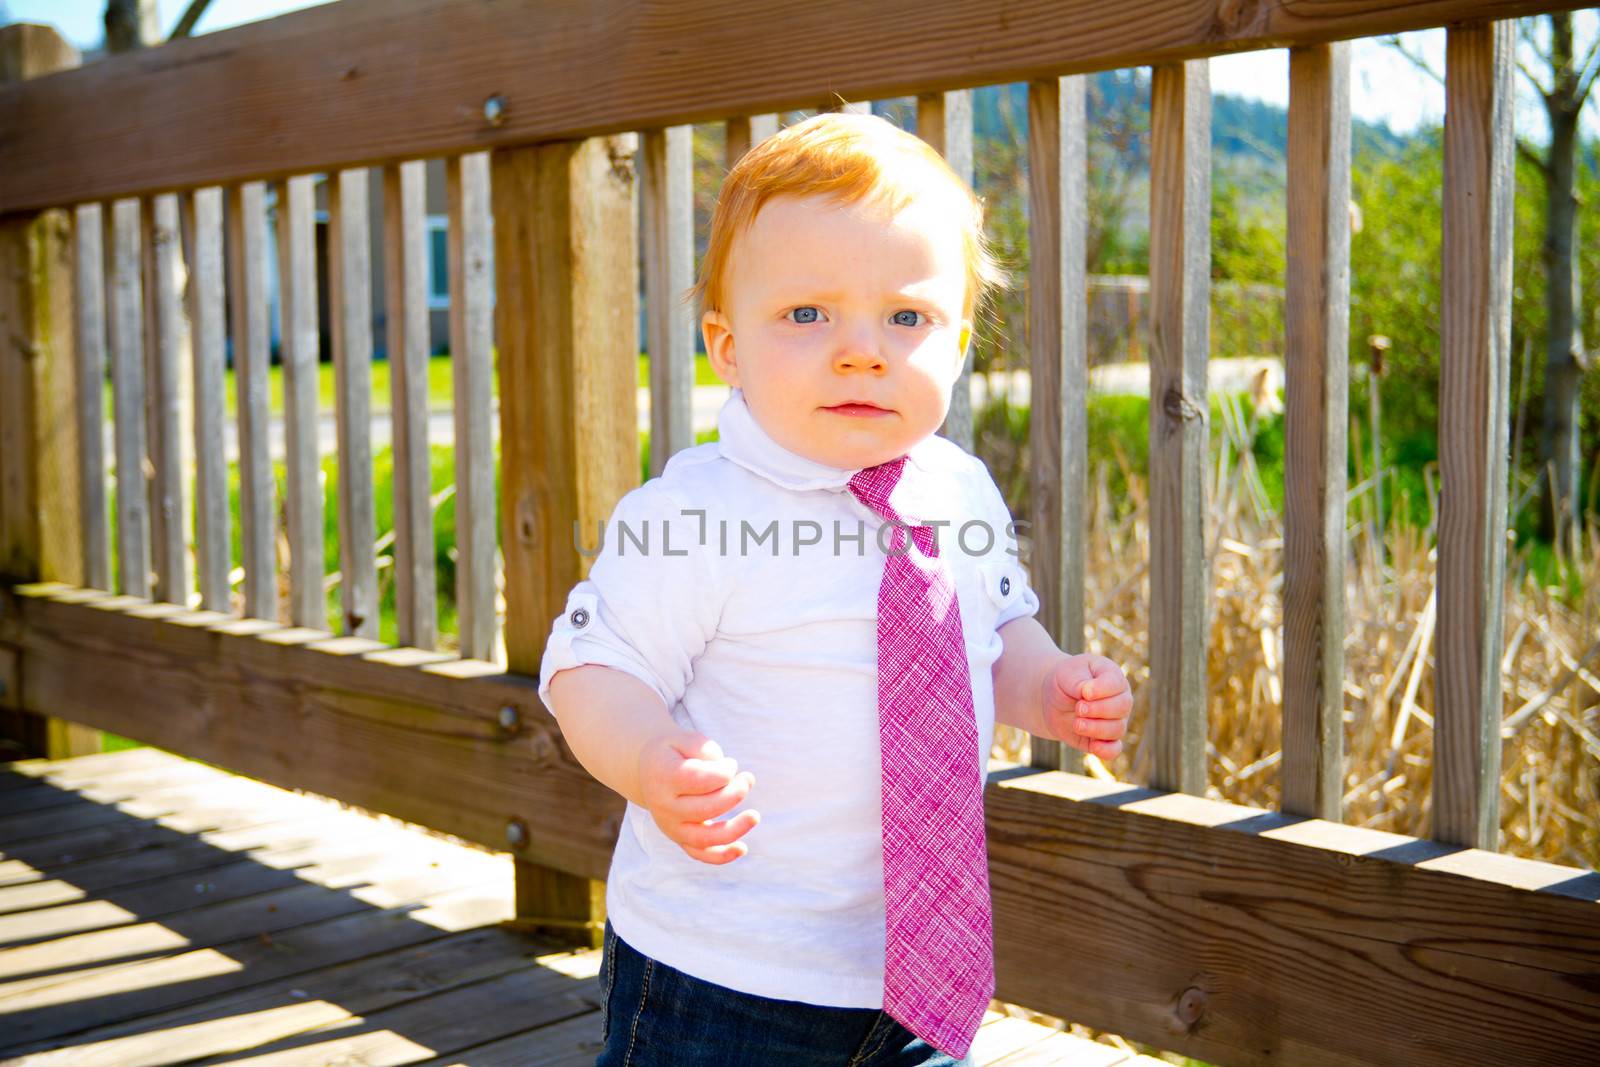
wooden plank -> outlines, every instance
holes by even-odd
[[[1032,525],[1029,570],[1040,599],[1039,621],[1062,650],[1075,654],[1085,650],[1084,603],[1088,492],[1087,463],[1087,156],[1086,85],[1083,75],[1029,83],[1029,212],[1030,272],[1028,314],[1033,405],[1030,425]],[[1060,742],[1034,737],[1029,740],[1031,765],[1078,772],[1084,753]]]
[[[1150,780],[1157,787],[1200,795],[1206,784],[1205,598],[1208,590],[1203,534],[1205,515],[1204,486],[1208,431],[1207,364],[1209,346],[1210,102],[1208,60],[1156,66],[1152,73],[1150,271],[1150,603],[1163,606],[1150,619],[1150,735],[1155,748]]]
[[[182,259],[177,196],[163,194],[144,200],[141,212],[141,247],[144,259],[146,404],[152,476],[149,482],[152,560],[155,578],[152,599],[184,605],[189,602],[187,497],[184,472],[193,460],[183,431],[190,402],[184,379],[191,352],[188,324],[181,309],[186,270]]]
[[[450,989],[365,1015],[357,1027],[336,1023],[251,1049],[251,1059],[262,1067],[307,1063],[414,1063],[419,1048],[449,1054],[535,1027],[594,1012],[599,982],[593,977],[577,981],[557,971],[541,968],[524,968],[486,980]]]
[[[76,422],[79,450],[82,580],[87,587],[111,589],[107,481],[103,434],[105,416],[103,390],[107,367],[104,226],[102,204],[80,204],[73,213],[77,417]]]
[[[775,133],[779,126],[777,114],[762,114],[737,116],[728,119],[725,126],[724,168],[729,171],[737,161],[749,148]]]
[[[492,659],[497,625],[495,564],[496,522],[492,420],[493,337],[489,165],[488,153],[476,152],[450,159],[446,169],[448,216],[451,352],[454,394],[456,486],[457,614],[461,656],[475,659]]]
[[[144,462],[146,449],[144,354],[142,319],[141,239],[138,200],[113,202],[108,222],[111,232],[106,245],[110,283],[108,334],[111,350],[116,488],[117,591],[143,597],[150,595],[149,520]]]
[[[425,163],[412,161],[384,168],[384,228],[387,350],[390,367],[393,473],[394,563],[398,644],[432,650],[438,640],[428,426],[427,370],[429,355],[428,305],[428,239],[425,223]]]
[[[646,346],[649,356],[650,406],[650,474],[659,475],[672,455],[693,444],[692,403],[696,325],[693,308],[680,298],[694,285],[693,178],[693,131],[690,125],[644,131],[639,162],[639,203],[643,244],[643,268],[646,297]]]
[[[243,581],[243,615],[253,618],[274,619],[278,618],[274,490],[268,442],[270,331],[266,296],[267,248],[265,189],[261,183],[249,182],[231,189],[226,200],[239,460],[239,499]]]
[[[1344,580],[1348,398],[1350,117],[1349,45],[1312,45],[1291,50],[1287,234],[1286,323],[1285,559],[1284,566],[1282,811],[1336,821],[1342,819],[1343,775]]]
[[[123,971],[128,965],[179,949],[203,949],[250,937],[268,936],[313,922],[414,902],[418,897],[486,882],[484,872],[449,862],[423,868],[407,862],[402,851],[383,866],[369,868],[358,891],[306,882],[161,917],[161,921],[141,921],[101,930],[63,936],[50,941],[9,948],[0,960],[0,1007],[7,1015],[7,1038],[22,1041],[43,1040],[109,1020],[81,1003],[61,999],[71,991],[62,980],[62,972],[71,969],[74,983]]]
[[[23,665],[22,703],[196,757],[286,788],[303,788],[494,847],[508,849],[507,826],[516,820],[527,836],[513,853],[588,878],[604,878],[621,821],[622,799],[588,775],[560,738],[558,726],[538,701],[534,676],[508,673],[491,663],[383,646],[371,641],[200,612],[57,586],[22,586],[0,593],[0,647],[15,647]],[[99,668],[109,655],[127,665],[116,675]]]
[[[454,933],[436,925],[440,911],[476,907],[478,921],[489,924],[509,910],[509,895],[502,891],[497,899],[483,886],[426,897],[409,917],[393,911],[371,912],[325,920],[274,935],[269,947],[252,938],[218,948],[241,967],[236,975],[216,974],[202,952],[182,953],[122,969],[115,977],[134,986],[131,991],[111,985],[106,992],[121,992],[115,1009],[123,1018],[53,1041],[13,1047],[7,1054],[29,1056],[27,1067],[121,1067],[133,1063],[159,1062],[179,1047],[185,1057],[221,1056],[329,1025],[350,1025],[362,1016],[408,1001],[535,966],[528,958],[541,946],[523,935],[489,925]],[[171,1000],[174,986],[192,1003],[149,1014]]]
[[[9,857],[20,852],[25,843],[97,826],[121,824],[127,826],[134,821],[130,814],[111,806],[85,803],[57,809],[15,814],[0,815],[0,854]],[[210,783],[203,787],[190,782],[148,792],[137,800],[134,814],[140,817],[166,815],[178,810],[181,805],[203,798],[202,787],[221,791],[225,786]],[[236,788],[239,782],[228,782],[225,788]]]
[[[1440,435],[1441,481],[1438,552],[1438,703],[1434,725],[1433,838],[1485,849],[1498,848],[1503,699],[1499,665],[1502,643],[1507,465],[1513,174],[1511,71],[1514,23],[1506,21],[1450,28],[1447,41],[1440,343]]]
[[[0,792],[0,817],[64,806],[114,802],[137,795],[139,791],[170,782],[193,780],[206,773],[217,775],[216,771],[199,762],[184,760],[169,757],[164,762],[142,772],[114,775],[106,782],[97,777],[74,787],[61,786],[49,781],[22,780],[29,782],[26,788],[12,788]]]
[[[376,539],[371,446],[371,251],[368,206],[369,175],[365,169],[350,169],[331,177],[328,193],[328,251],[331,342],[335,376],[338,465],[338,514],[340,550],[341,633],[376,639],[380,628],[374,543]]]
[[[268,851],[215,864],[201,873],[175,872],[133,885],[117,885],[93,900],[51,901],[50,894],[61,889],[58,882],[8,891],[14,898],[39,901],[21,914],[0,915],[0,944],[7,948],[122,926],[131,922],[171,918],[167,925],[181,927],[194,907],[208,907],[309,882],[326,887],[341,887],[373,876],[383,868],[415,864],[415,858],[406,852],[409,842],[376,839],[370,829],[340,833],[327,827],[314,841],[275,853]]]
[[[1535,1064],[1592,1062],[1600,1046],[1600,999],[1588,978],[1600,965],[1600,877],[1591,872],[1333,823],[1054,772],[992,779],[985,795],[999,998],[1215,1064]],[[1083,918],[1089,913],[1112,917],[1118,936]]]
[[[196,840],[200,847],[246,847],[247,836],[295,824],[311,832],[326,820],[326,812],[295,816],[292,812],[265,808],[249,798],[199,813],[191,810],[175,813],[156,823],[147,822],[130,829],[123,825],[99,826],[30,841],[15,848],[0,864],[0,885],[16,885],[40,879],[46,869],[68,875],[79,866],[100,862],[129,862],[149,851],[182,848]]]
[[[223,440],[224,406],[223,383],[227,357],[225,341],[222,189],[209,186],[184,195],[181,200],[189,249],[186,259],[191,268],[187,290],[187,308],[193,332],[193,453],[195,461],[196,567],[200,596],[199,607],[205,610],[231,611],[231,560],[230,507]]]
[[[941,154],[957,175],[970,187],[974,185],[972,94],[969,89],[954,92],[925,94],[918,97],[916,127],[918,134]],[[950,408],[939,432],[969,452],[974,452],[973,417],[971,402],[971,378],[974,344],[969,342],[968,350],[963,354],[963,366],[952,393]]]
[[[568,590],[588,572],[572,533],[609,518],[617,500],[640,480],[636,415],[638,276],[633,198],[635,135],[494,152],[492,160],[496,255],[498,361],[502,454],[502,547],[505,559],[505,642],[509,669],[536,676],[552,618],[562,612]],[[517,866],[519,911],[585,924],[587,942],[597,948],[602,931],[593,888],[526,862]],[[537,705],[526,713],[552,729],[555,719]],[[591,878],[603,878],[608,858],[584,871]],[[553,832],[569,836],[573,820],[568,814]],[[616,833],[600,836],[609,850]]]
[[[1277,0],[1242,5],[1222,0],[1083,0],[1063,20],[1057,0],[1022,0],[1002,6],[943,0],[801,6],[770,0],[719,8],[716,33],[703,32],[704,11],[690,0],[648,5],[641,0],[604,0],[578,5],[512,0],[486,8],[477,0],[344,0],[102,61],[0,93],[0,140],[9,148],[0,212],[142,193],[694,123],[815,106],[820,88],[850,100],[880,99],[1188,59],[1206,55],[1392,33],[1487,17],[1505,18],[1591,6],[1589,0],[1345,0],[1312,4]],[[798,39],[827,40],[827,48],[792,48]],[[290,115],[294,131],[263,137]]]
[[[317,422],[319,342],[312,175],[299,175],[276,183],[276,208],[280,305],[281,309],[280,360],[282,366],[285,449],[287,534],[290,562],[289,622],[326,631],[328,624],[324,590],[323,497],[320,475]]]

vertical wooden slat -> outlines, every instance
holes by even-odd
[[[725,169],[730,170],[737,161],[749,148],[775,133],[778,127],[778,115],[769,113],[757,115],[736,117],[726,122],[724,163]]]
[[[150,487],[151,547],[155,575],[154,600],[188,605],[189,583],[185,480],[189,450],[183,433],[186,389],[184,379],[190,356],[188,325],[182,310],[182,292],[186,282],[180,242],[177,195],[168,193],[145,198],[141,215],[145,281],[147,402],[150,459],[153,472]]]
[[[231,282],[231,322],[235,379],[243,588],[243,612],[246,617],[276,620],[278,611],[274,534],[274,488],[268,448],[270,325],[266,294],[267,238],[264,183],[246,182],[232,189],[226,201]]]
[[[86,586],[110,590],[109,524],[104,439],[103,383],[107,372],[104,233],[103,205],[93,203],[78,206],[74,213],[74,262],[77,422],[79,461],[82,569]]]
[[[335,378],[338,463],[338,514],[340,553],[341,633],[372,639],[378,638],[379,624],[374,543],[375,537],[370,406],[372,361],[369,175],[365,168],[351,168],[331,176],[327,200],[329,215],[328,242],[330,329]]]
[[[646,298],[646,347],[649,354],[650,400],[650,473],[658,476],[671,456],[694,442],[691,422],[694,351],[693,309],[680,298],[693,284],[693,219],[692,126],[685,125],[647,131],[643,134],[639,186]]]
[[[620,136],[494,150],[492,182],[496,263],[506,607],[505,640],[509,670],[535,675],[553,618],[562,612],[568,590],[586,573],[587,561],[574,544],[574,528],[593,528],[639,480],[636,411],[637,258],[632,186],[636,137]],[[536,834],[514,848],[518,914],[562,918],[586,925],[588,944],[597,945],[602,926],[593,886],[532,862],[546,845]],[[554,926],[551,934],[572,936],[573,927]]]
[[[1443,842],[1491,850],[1499,848],[1498,808],[1503,704],[1499,667],[1502,638],[1507,461],[1513,163],[1511,73],[1514,22],[1504,21],[1449,28],[1447,39],[1442,248],[1440,446],[1442,480],[1438,543],[1438,706],[1434,725],[1433,837]]]
[[[1288,125],[1285,506],[1282,811],[1339,822],[1342,815],[1343,620],[1348,396],[1350,114],[1348,42],[1298,47],[1290,51],[1290,105]]]
[[[1082,75],[1033,81],[1029,84],[1030,234],[1029,334],[1030,359],[1031,536],[1030,579],[1041,600],[1039,621],[1062,649],[1074,653],[1084,651],[1084,598],[1087,485],[1087,342],[1086,313],[1087,201],[1086,82]],[[1034,736],[1030,741],[1031,765],[1078,772],[1082,769],[1082,751]]]
[[[495,595],[495,513],[492,441],[492,340],[490,256],[490,182],[488,154],[479,152],[453,157],[447,165],[448,230],[451,340],[454,393],[456,485],[457,602],[461,657],[492,659],[496,624]]]
[[[1204,467],[1207,456],[1208,405],[1206,383],[1208,344],[1210,173],[1210,101],[1208,60],[1156,65],[1152,70],[1150,254],[1151,379],[1150,388],[1150,604],[1150,728],[1155,747],[1150,786],[1201,795],[1206,781],[1205,606],[1208,585],[1204,552]]]
[[[974,185],[972,90],[951,91],[918,96],[917,133],[941,154],[959,177],[969,186]],[[969,452],[974,450],[973,417],[971,402],[971,374],[974,344],[970,343],[963,355],[963,366],[952,393],[950,408],[939,432]]]
[[[394,557],[398,642],[431,650],[438,641],[428,428],[428,253],[425,214],[426,170],[423,161],[411,161],[384,167],[384,230],[386,303],[386,346],[390,365],[393,473]]]
[[[277,182],[277,234],[281,316],[280,345],[283,378],[288,542],[290,559],[290,620],[293,625],[327,630],[328,624],[323,586],[323,493],[320,477],[317,418],[318,316],[314,245],[313,176],[299,175]]]
[[[196,566],[202,610],[230,611],[230,583],[231,555],[229,503],[223,442],[225,345],[222,188],[209,186],[183,195],[182,202],[190,244],[189,261],[188,310],[193,331],[193,449],[196,466]]]
[[[145,471],[146,431],[140,202],[134,197],[113,202],[107,220],[110,234],[106,244],[109,283],[108,338],[112,366],[116,504],[117,589],[120,593],[142,597],[150,596],[150,563],[148,498]]]

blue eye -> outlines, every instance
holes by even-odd
[[[794,321],[798,323],[811,323],[817,321],[819,313],[817,308],[810,306],[804,306],[793,309]]]
[[[915,321],[905,321],[901,316],[919,316],[923,313],[913,310],[907,309],[896,312],[892,319],[896,324],[907,326],[915,326],[919,323]]]

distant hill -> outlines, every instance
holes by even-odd
[[[1215,156],[1253,157],[1248,161],[1282,167],[1287,149],[1287,112],[1276,105],[1219,93],[1213,100],[1212,141]],[[1088,115],[1091,131],[1109,115],[1121,113],[1131,105],[1136,115],[1149,116],[1149,71],[1138,69],[1100,72],[1090,77]],[[974,128],[977,139],[1006,137],[1007,119],[1020,132],[1026,129],[1027,95],[1026,84],[1008,84],[977,89],[974,101]],[[1390,156],[1397,155],[1410,139],[1392,132],[1387,126],[1356,120],[1352,128],[1353,150],[1359,155],[1372,150]],[[1145,158],[1135,158],[1128,162],[1146,164]]]

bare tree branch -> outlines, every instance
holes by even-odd
[[[1548,162],[1534,150],[1532,146],[1524,139],[1519,136],[1516,140],[1516,149],[1521,156],[1536,167],[1548,178],[1550,168]]]
[[[209,6],[210,0],[192,0],[170,35],[169,40],[189,37],[192,33],[194,27]]]
[[[1579,73],[1576,101],[1579,107],[1586,101],[1600,74],[1600,35],[1597,35],[1583,61],[1576,68]]]
[[[1553,88],[1546,87],[1539,79],[1533,70],[1523,61],[1522,57],[1517,56],[1515,60],[1517,66],[1520,71],[1533,86],[1540,96],[1548,102],[1553,92]]]
[[[1424,58],[1407,48],[1398,35],[1392,34],[1379,39],[1385,44],[1391,47],[1408,60],[1422,72],[1432,78],[1441,85],[1445,84],[1443,76],[1430,65]]]
[[[1526,44],[1529,49],[1547,65],[1553,65],[1549,52],[1541,48],[1532,28],[1536,25],[1536,18],[1527,18],[1518,21],[1518,35],[1522,43]]]

